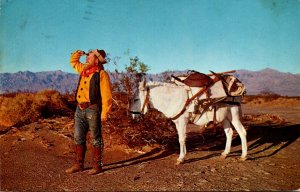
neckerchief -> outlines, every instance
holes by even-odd
[[[95,72],[99,69],[98,66],[94,66],[94,67],[89,68],[82,71],[81,76],[86,77]]]

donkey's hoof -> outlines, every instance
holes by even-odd
[[[223,153],[222,153],[220,157],[220,158],[225,159],[227,158],[227,154]]]
[[[183,164],[184,160],[178,159],[177,160],[175,164],[176,165],[178,165]]]
[[[248,159],[245,157],[240,157],[240,161],[246,161]]]

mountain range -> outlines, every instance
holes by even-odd
[[[72,73],[68,73],[61,71],[34,72],[26,71],[14,73],[0,73],[0,93],[25,92],[23,91],[34,92],[46,89],[54,89],[62,93],[72,93],[76,88],[79,75]],[[300,74],[296,74],[280,72],[269,68],[267,68],[259,71],[237,70],[233,75],[245,84],[248,95],[255,95],[265,93],[269,93],[287,96],[300,96]],[[166,72],[155,74],[147,74],[147,79],[153,81],[162,81],[173,74],[183,74],[187,71],[166,71]],[[124,77],[124,73],[109,72],[112,83],[118,82]]]

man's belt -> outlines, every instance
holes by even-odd
[[[89,102],[81,102],[83,103],[78,103],[78,107],[82,110],[84,110],[91,106],[91,103]]]

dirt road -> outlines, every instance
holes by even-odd
[[[177,145],[172,149],[165,150],[158,148],[149,148],[147,153],[140,153],[127,150],[107,149],[104,156],[104,172],[94,176],[87,175],[86,171],[69,175],[65,174],[64,170],[72,164],[72,154],[68,153],[67,149],[72,141],[70,137],[62,134],[51,136],[44,126],[39,123],[34,124],[29,127],[24,127],[19,130],[13,129],[0,136],[1,152],[1,190],[27,190],[34,191],[38,190],[75,191],[105,190],[112,191],[172,190],[206,191],[211,190],[243,190],[247,191],[268,190],[295,190],[300,189],[300,111],[299,106],[290,107],[291,113],[284,113],[286,108],[283,104],[280,109],[273,110],[267,107],[263,107],[264,111],[254,111],[253,105],[246,105],[243,107],[245,115],[244,124],[248,132],[248,141],[249,153],[247,161],[239,161],[241,150],[240,141],[236,134],[233,143],[232,152],[227,159],[219,158],[225,144],[225,136],[219,128],[216,133],[190,126],[187,141],[188,153],[185,163],[179,166],[175,165],[179,150]],[[88,152],[86,162],[87,170],[91,165],[90,154]],[[39,138],[32,136],[38,132]],[[176,135],[172,138],[177,141]],[[287,123],[283,120],[290,121]]]

